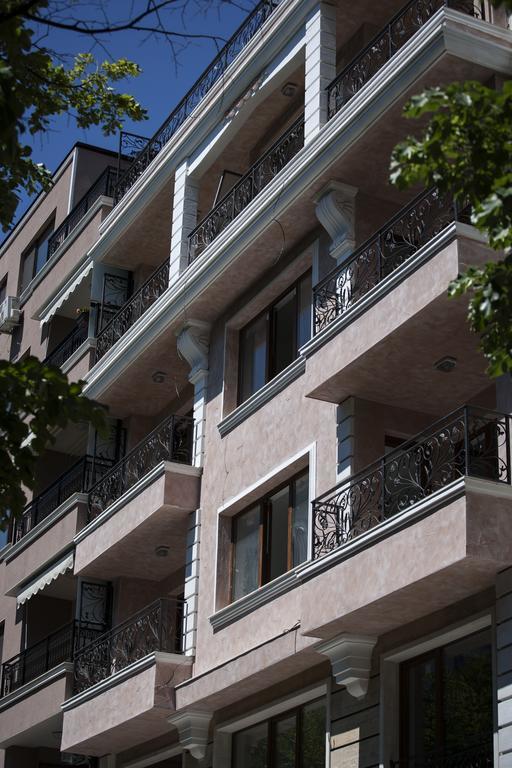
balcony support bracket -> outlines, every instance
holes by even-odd
[[[208,736],[209,728],[212,717],[211,713],[190,710],[190,711],[175,714],[168,718],[168,722],[178,729],[180,745],[196,760],[202,760],[206,754],[208,743]]]
[[[329,251],[330,256],[339,263],[349,256],[355,249],[355,199],[358,191],[355,187],[335,181],[331,181],[313,198],[316,205],[315,213],[321,224],[330,236],[332,242]]]
[[[337,684],[345,686],[349,694],[358,699],[364,698],[367,694],[371,664],[372,653],[377,641],[375,636],[343,634],[316,647],[317,652],[327,656],[331,662],[333,676]]]

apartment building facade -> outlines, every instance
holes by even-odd
[[[397,191],[387,182],[391,149],[411,128],[401,116],[405,101],[426,86],[470,78],[498,86],[512,71],[512,36],[506,14],[483,0],[338,1],[262,0],[152,138],[123,135],[119,156],[80,143],[62,160],[51,191],[37,199],[0,250],[0,355],[15,360],[32,353],[86,382],[85,393],[108,406],[109,433],[99,436],[87,425],[69,425],[39,461],[33,498],[3,538],[0,554],[0,764],[6,768],[45,768],[76,764],[99,768],[370,768],[382,766],[487,768],[512,766],[512,475],[510,451],[511,379],[489,380],[476,337],[467,330],[465,301],[448,300],[445,287],[465,266],[499,258],[470,223],[468,212],[435,190]]]

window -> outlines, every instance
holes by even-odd
[[[290,289],[268,308],[240,331],[240,357],[239,402],[243,402],[297,358],[299,348],[308,341],[311,335],[311,298],[312,292],[311,273],[307,272]]]
[[[52,221],[43,231],[38,238],[34,241],[26,252],[22,256],[20,280],[20,293],[24,290],[35,276],[42,268],[48,260],[48,250],[49,240],[53,232],[54,226]]]
[[[233,557],[231,598],[235,601],[305,561],[307,557],[308,519],[308,497],[309,475],[305,472],[295,478],[247,510],[239,514],[232,521],[232,539]]]
[[[7,275],[5,275],[5,276],[0,283],[0,304],[4,301],[7,295]]]
[[[234,734],[233,745],[233,768],[325,768],[325,752],[326,714],[324,700],[318,700]]]
[[[13,330],[11,336],[10,361],[13,361],[17,359],[20,353],[23,335],[24,317],[22,313],[19,318],[18,324]]]
[[[401,664],[401,688],[403,699],[401,726],[401,761],[410,766],[438,764],[438,761],[451,760],[462,753],[467,754],[467,766],[471,761],[470,753],[489,756],[489,763],[482,760],[481,765],[491,765],[493,739],[492,670],[491,638],[489,629],[461,639]]]

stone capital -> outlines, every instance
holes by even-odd
[[[197,760],[201,760],[205,757],[208,743],[208,738],[209,728],[212,717],[211,713],[204,712],[193,710],[172,715],[168,719],[169,724],[175,726],[178,730],[180,744],[193,757]]]
[[[355,187],[335,181],[331,181],[321,189],[314,199],[316,206],[315,212],[318,219],[331,238],[330,255],[339,262],[355,250],[355,199],[358,191]]]
[[[328,657],[331,662],[333,677],[338,685],[344,685],[349,693],[357,699],[362,699],[367,694],[371,664],[372,653],[377,641],[375,636],[344,634],[316,647],[316,651]]]
[[[209,350],[209,344],[210,324],[205,322],[191,319],[187,321],[181,330],[177,335],[177,345],[179,353],[187,361],[191,368],[189,376],[189,381],[194,385],[200,380],[201,376],[207,376],[209,364],[208,358]]]

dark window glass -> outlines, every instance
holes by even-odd
[[[235,734],[233,741],[233,768],[324,768],[326,751],[326,715],[324,700],[318,700]]]
[[[232,599],[236,600],[253,591],[263,584],[276,578],[307,559],[308,518],[309,506],[309,477],[306,471],[272,494],[265,497],[257,504],[233,518],[232,529],[233,555],[232,560]]]
[[[492,755],[493,718],[492,711],[492,665],[490,632],[486,630],[462,639],[402,665],[402,673],[404,697],[402,747],[407,764],[411,766],[430,765],[437,760],[454,758],[462,753],[486,750]]]
[[[22,341],[24,320],[23,314],[21,314],[18,324],[13,330],[11,336],[10,360],[13,361],[20,355]]]
[[[0,284],[0,304],[5,300],[7,293],[7,275],[2,281]]]
[[[264,312],[242,330],[240,334],[240,372],[239,401],[243,402],[294,361],[297,357],[299,348],[311,337],[311,302],[312,290],[310,273],[308,273]]]
[[[53,223],[48,226],[25,253],[22,258],[22,265],[20,277],[20,291],[24,290],[30,282],[46,263],[48,259],[48,250],[49,240],[53,232]]]

